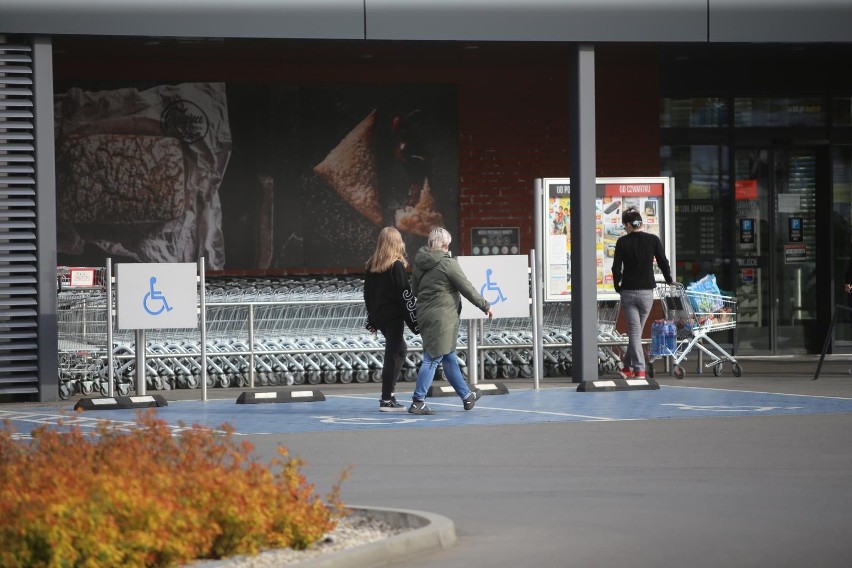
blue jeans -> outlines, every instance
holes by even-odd
[[[620,294],[621,300],[621,307],[627,324],[628,346],[622,361],[623,366],[627,369],[632,369],[636,371],[645,371],[645,361],[643,348],[641,342],[643,330],[653,304],[653,290],[622,290]]]
[[[448,381],[455,391],[463,400],[468,396],[471,391],[465,382],[458,364],[457,358],[455,352],[433,358],[428,353],[424,351],[423,356],[423,361],[419,370],[413,395],[413,400],[424,401],[428,390],[432,383],[438,364],[443,363],[443,371]]]

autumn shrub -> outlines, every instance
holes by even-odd
[[[252,457],[253,447],[248,441],[237,442],[232,427],[223,424],[218,431],[195,426],[172,429],[150,411],[138,414],[133,428],[118,428],[103,420],[91,434],[72,424],[68,431],[42,426],[32,431],[32,440],[17,440],[8,423],[0,431],[0,566],[57,568],[168,567],[203,558],[217,559],[239,554],[254,554],[264,549],[290,547],[299,549],[307,547],[333,529],[344,510],[339,500],[339,482],[323,501],[301,472],[302,462],[279,446],[278,456],[265,464]]]

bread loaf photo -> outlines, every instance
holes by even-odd
[[[181,144],[176,138],[146,135],[93,134],[66,136],[58,140],[56,149],[57,213],[59,221],[75,224],[113,224],[167,222],[180,217],[185,211],[185,185],[184,158]]]

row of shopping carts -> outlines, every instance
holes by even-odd
[[[384,344],[382,334],[372,335],[364,329],[363,280],[356,277],[332,277],[324,278],[232,278],[209,281],[206,290],[206,379],[208,387],[234,387],[276,385],[365,382],[380,382]],[[107,300],[105,287],[92,286],[84,289],[60,288],[58,302],[60,394],[64,399],[78,393],[107,392],[109,373],[107,351]],[[149,389],[197,388],[203,373],[199,330],[148,330],[145,345],[146,385]],[[525,378],[533,376],[533,339],[531,318],[507,318],[481,322],[477,343],[483,362],[482,369],[487,380]],[[570,303],[545,303],[542,323],[544,376],[570,376],[572,368]],[[603,374],[616,371],[626,338],[615,329],[619,302],[610,301],[598,303],[598,369]],[[136,347],[133,332],[116,331],[113,335],[113,374],[118,395],[132,391],[136,380]],[[423,355],[419,336],[406,336],[409,352],[403,367],[402,380],[413,381]],[[467,326],[462,326],[459,342],[461,347],[468,345]],[[461,350],[460,363],[466,373],[465,350]],[[693,346],[685,346],[676,356],[685,356]]]

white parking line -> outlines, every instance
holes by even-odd
[[[537,415],[546,415],[559,417],[578,418],[599,421],[621,421],[625,419],[604,417],[580,414],[559,412],[521,409],[506,408],[491,406],[483,406],[481,398],[476,407],[477,409],[501,411],[508,412]],[[358,396],[350,395],[327,395],[327,398],[347,398],[361,400],[374,400],[375,397]],[[442,403],[430,398],[427,403],[431,406],[458,406],[458,403]]]

